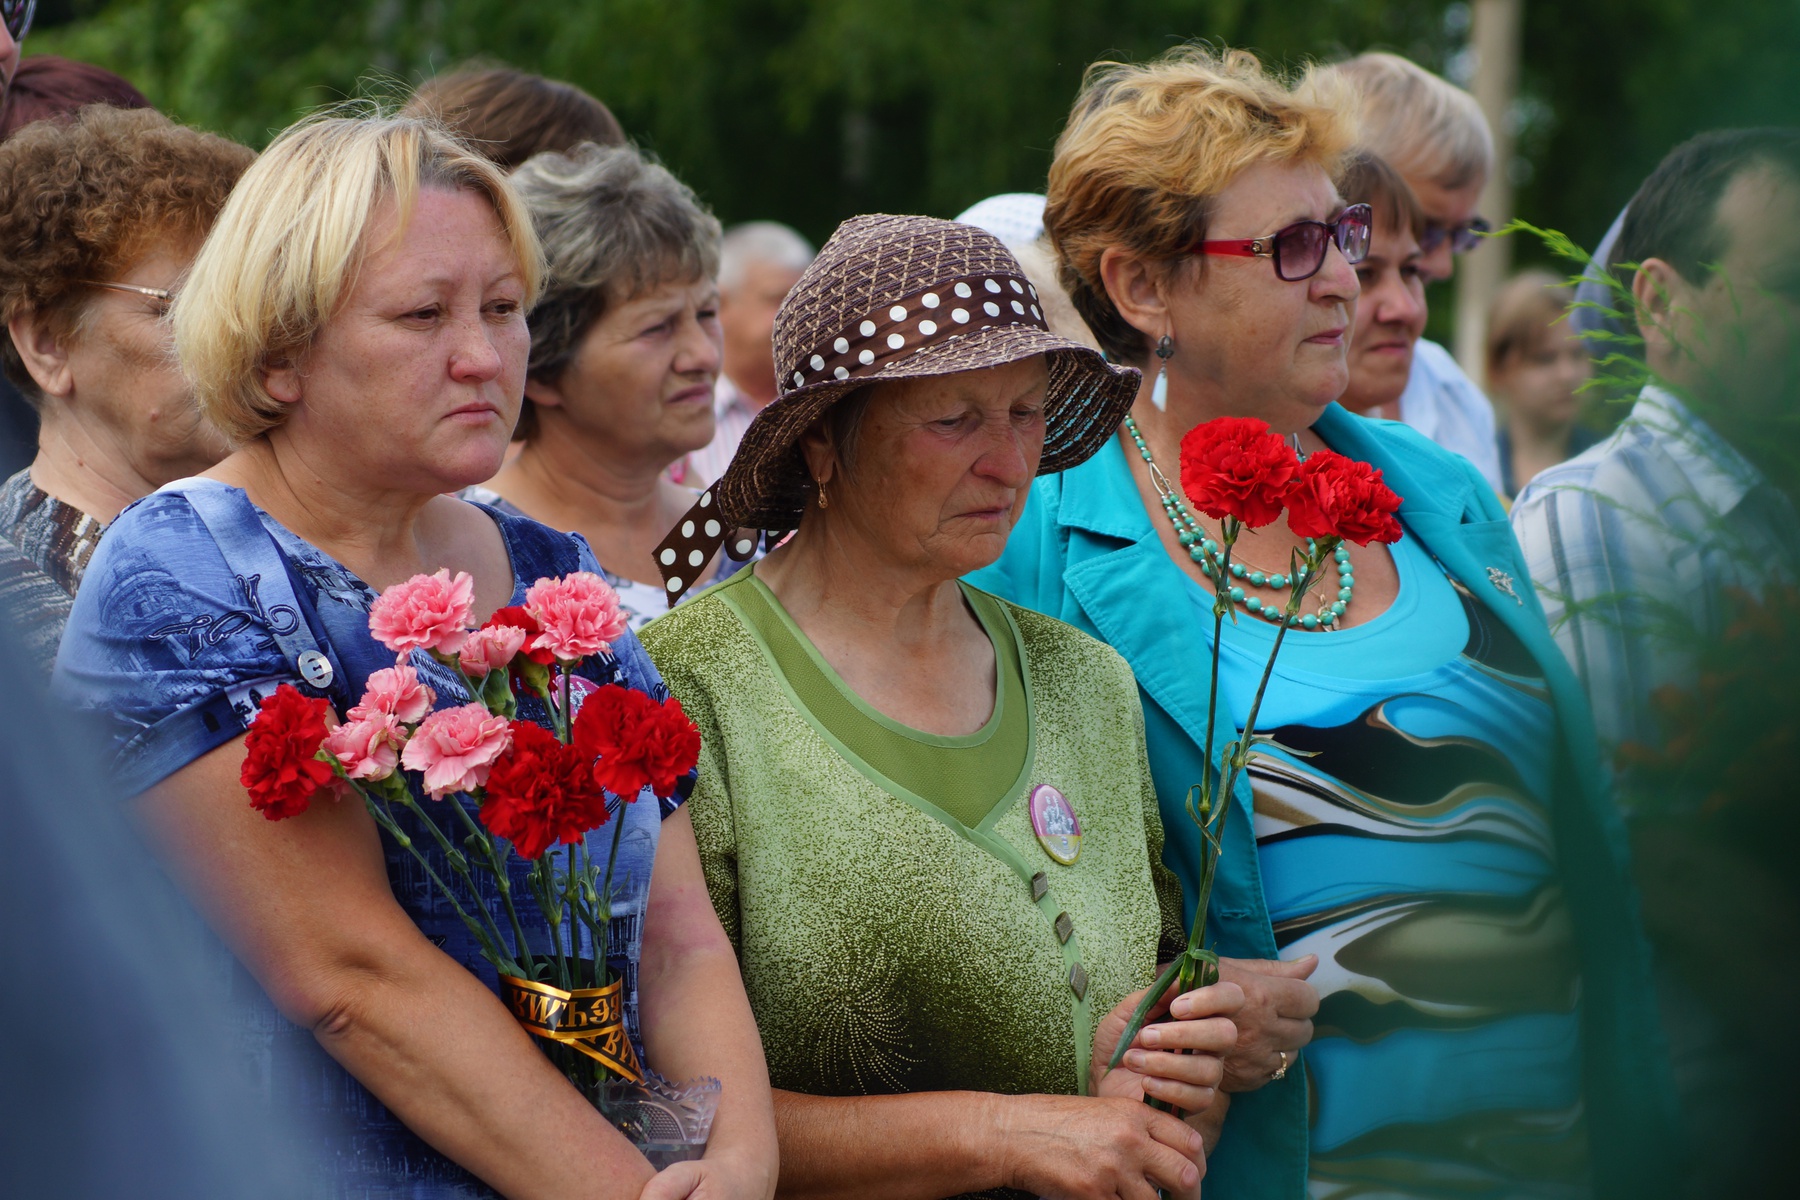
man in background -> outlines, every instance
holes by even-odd
[[[715,391],[716,432],[712,443],[688,456],[686,483],[697,487],[717,480],[730,462],[749,423],[777,394],[772,339],[775,314],[814,256],[813,248],[796,230],[774,221],[756,221],[735,226],[724,233],[721,250],[719,319],[723,334],[723,366]]]
[[[1520,495],[1511,519],[1555,635],[1588,691],[1602,742],[1613,752],[1645,922],[1659,959],[1659,995],[1694,1161],[1688,1196],[1774,1197],[1792,1194],[1792,1172],[1784,1144],[1798,1104],[1790,1082],[1800,1067],[1800,1029],[1768,1015],[1791,1010],[1800,988],[1800,891],[1791,862],[1800,827],[1792,786],[1800,612],[1800,520],[1793,501],[1800,475],[1800,445],[1791,416],[1800,397],[1800,129],[1761,128],[1703,133],[1671,151],[1630,200],[1612,258],[1629,288],[1649,380],[1624,423],[1605,442],[1540,474]]]
[[[1800,562],[1800,539],[1780,451],[1792,449],[1783,409],[1800,394],[1794,336],[1800,325],[1800,129],[1711,131],[1682,144],[1668,155],[1632,198],[1613,259],[1640,265],[1628,274],[1650,382],[1619,429],[1602,444],[1541,474],[1521,493],[1511,518],[1557,638],[1588,690],[1603,743],[1658,742],[1651,696],[1663,685],[1692,683],[1694,642],[1720,634],[1729,620],[1732,590],[1759,595],[1771,581],[1793,581]]]
[[[1475,99],[1466,92],[1402,57],[1371,51],[1323,70],[1321,82],[1335,79],[1350,83],[1360,95],[1361,145],[1394,167],[1412,190],[1425,217],[1420,243],[1420,268],[1428,282],[1448,280],[1454,272],[1454,255],[1475,247],[1489,224],[1475,213],[1479,198],[1494,164],[1493,136]],[[1399,400],[1399,418],[1445,448],[1470,459],[1497,492],[1502,492],[1492,404],[1443,346],[1422,337],[1416,344],[1408,383]]]

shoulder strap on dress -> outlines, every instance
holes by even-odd
[[[484,502],[468,500],[488,513],[496,522],[512,556],[517,574],[529,583],[540,577],[561,577],[580,569],[580,551],[576,536],[558,531],[531,518],[512,514]]]
[[[227,565],[243,588],[248,606],[304,682],[316,692],[330,696],[344,711],[354,700],[349,695],[348,677],[327,639],[319,635],[317,614],[294,586],[289,560],[242,489],[207,481],[196,486],[167,488],[185,498],[206,526]]]

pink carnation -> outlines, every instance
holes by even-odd
[[[445,568],[432,575],[419,575],[385,590],[372,606],[369,621],[372,636],[399,655],[418,648],[452,654],[460,650],[472,622],[473,578],[460,571],[453,580]]]
[[[467,792],[486,783],[491,765],[511,745],[507,719],[491,714],[482,704],[473,703],[432,713],[407,742],[400,761],[405,768],[422,773],[425,790],[434,800],[452,792]]]
[[[611,644],[625,632],[627,624],[614,589],[598,576],[587,572],[576,572],[559,579],[540,579],[527,591],[525,608],[538,622],[542,631],[532,644],[536,648],[549,649],[560,661],[573,661],[610,650]]]
[[[470,633],[460,653],[461,668],[471,679],[479,682],[489,671],[506,669],[522,648],[528,635],[526,630],[511,625],[489,625]]]
[[[379,715],[390,715],[402,724],[411,725],[422,721],[431,710],[436,700],[435,690],[419,681],[416,672],[409,664],[401,663],[392,668],[381,669],[371,674],[362,700],[346,714],[347,720],[355,722]]]
[[[401,747],[406,743],[406,730],[392,714],[378,712],[366,717],[339,725],[328,734],[323,748],[337,758],[351,779],[376,781],[387,778],[397,766]]]

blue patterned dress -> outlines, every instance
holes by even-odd
[[[1580,983],[1571,924],[1560,886],[1548,802],[1556,727],[1545,684],[1522,646],[1435,563],[1412,536],[1392,547],[1401,586],[1393,606],[1371,622],[1336,632],[1288,634],[1257,723],[1283,746],[1252,764],[1256,846],[1280,958],[1321,957],[1311,981],[1322,995],[1314,1042],[1303,1052],[1312,1098],[1309,1193],[1316,1200],[1356,1197],[1536,1197],[1574,1200],[1589,1194],[1581,1066]],[[1276,631],[1265,622],[1242,617],[1226,627],[1220,673],[1222,710],[1246,713]],[[1210,595],[1192,585],[1197,614],[1210,629]]]
[[[369,674],[395,661],[368,633],[367,614],[377,594],[345,568],[250,505],[239,490],[197,478],[174,483],[128,508],[110,528],[89,566],[58,657],[53,687],[62,698],[95,714],[113,730],[113,769],[124,794],[134,795],[243,733],[264,697],[284,682],[332,699],[340,712],[363,692]],[[317,1129],[319,1195],[372,1200],[492,1196],[481,1182],[424,1143],[319,1047],[311,1034],[284,1020],[247,973],[221,951],[222,984],[237,1000],[238,1034],[254,1083],[284,1117]],[[691,775],[672,800],[661,804],[647,791],[624,805],[614,798],[614,818],[626,821],[614,878],[615,895],[607,958],[626,981],[626,1022],[641,1057],[637,985],[644,907],[662,819],[677,809],[693,786]],[[383,837],[388,876],[397,900],[432,942],[494,988],[497,979],[468,931],[409,853]],[[489,509],[505,540],[514,574],[513,605],[537,579],[599,569],[583,539]],[[228,559],[189,496],[204,488],[210,509],[231,508],[273,537],[292,592]],[[663,699],[667,689],[634,637],[629,634],[584,669],[587,684],[622,683]],[[325,692],[307,685],[271,633],[291,631],[308,621],[344,670]],[[428,655],[415,651],[410,662],[446,708],[470,701],[460,680]],[[455,879],[444,857],[411,815],[396,809],[396,817],[443,878]],[[549,949],[549,929],[528,900],[518,907],[534,952]],[[479,904],[504,919],[493,882],[477,873],[477,896],[456,885],[463,905]],[[604,869],[614,832],[610,823],[590,835],[588,850]],[[529,895],[522,861],[510,860],[514,895]],[[459,821],[440,808],[439,826],[460,842]],[[548,723],[536,701],[521,706],[521,716]]]

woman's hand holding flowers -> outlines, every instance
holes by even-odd
[[[1224,1091],[1249,1092],[1265,1086],[1284,1065],[1292,1068],[1297,1062],[1299,1052],[1313,1037],[1312,1018],[1319,1009],[1318,992],[1307,980],[1319,963],[1314,954],[1293,961],[1220,959],[1221,980],[1240,987],[1244,1002],[1236,1014],[1237,1040],[1224,1056]]]
[[[1187,1113],[1202,1113],[1210,1107],[1226,1074],[1222,1057],[1238,1044],[1240,1035],[1233,1018],[1246,1002],[1243,991],[1234,983],[1224,982],[1168,998],[1150,1009],[1151,1021],[1139,1031],[1119,1068],[1107,1072],[1105,1065],[1144,993],[1143,989],[1126,997],[1097,1024],[1092,1061],[1093,1094],[1162,1102]]]

